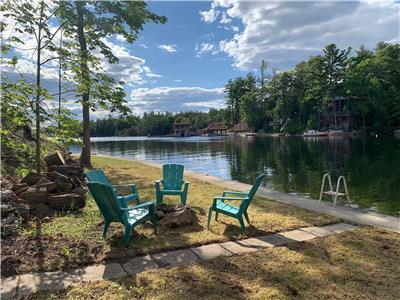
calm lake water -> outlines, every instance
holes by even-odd
[[[350,199],[354,202],[354,206],[393,215],[398,216],[400,211],[400,139],[388,138],[360,138],[338,137],[331,138],[275,137],[201,137],[179,138],[115,137],[117,138],[92,138],[92,153],[120,156],[129,159],[137,159],[148,160],[160,163],[179,163],[184,164],[186,169],[202,172],[227,179],[232,179],[247,183],[251,183],[260,172],[266,172],[265,187],[288,193],[293,193],[318,199],[323,174],[327,172],[331,174],[334,186],[338,176],[344,175],[348,183]],[[71,152],[80,152],[79,146],[72,146]]]

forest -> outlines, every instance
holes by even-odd
[[[340,123],[340,117],[344,115],[348,117],[348,125],[346,130],[360,130],[366,133],[390,134],[400,126],[400,45],[380,42],[373,51],[362,47],[355,51],[350,48],[341,50],[334,44],[327,45],[323,50],[321,55],[313,56],[307,60],[299,62],[294,69],[282,71],[275,69],[269,70],[267,59],[261,62],[259,74],[250,73],[246,76],[228,80],[225,86],[226,98],[226,109],[212,109],[208,112],[184,112],[175,114],[151,112],[138,116],[122,116],[118,118],[99,119],[91,122],[91,136],[163,135],[171,133],[174,123],[189,122],[194,130],[200,129],[215,121],[224,121],[228,127],[240,122],[245,123],[255,132],[278,132],[296,134],[312,129],[316,130],[343,129]],[[336,103],[336,99],[341,99],[340,106]]]

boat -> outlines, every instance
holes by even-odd
[[[329,132],[327,131],[322,131],[322,132],[315,130],[309,130],[305,132],[302,135],[305,137],[317,137],[328,136]]]

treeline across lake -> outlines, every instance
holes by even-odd
[[[212,122],[223,121],[228,128],[240,122],[246,124],[254,132],[302,133],[307,130],[360,130],[382,134],[392,134],[394,129],[400,129],[400,44],[378,43],[374,51],[362,47],[355,51],[348,49],[341,50],[334,43],[323,48],[323,55],[312,56],[308,60],[298,63],[294,69],[285,71],[269,70],[267,60],[262,61],[259,76],[251,73],[244,77],[230,79],[225,86],[227,108],[218,110],[212,108],[209,112],[161,113],[150,112],[140,116],[132,116],[91,121],[91,136],[123,136],[146,135],[163,135],[171,133],[174,123],[189,123],[194,131],[205,127]]]

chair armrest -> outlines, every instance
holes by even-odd
[[[249,194],[244,192],[228,191],[224,191],[222,195],[224,198],[227,195],[237,195],[246,196]]]
[[[132,183],[126,183],[122,184],[115,184],[112,186],[116,187],[131,186],[136,186],[136,184]]]
[[[241,201],[250,199],[247,197],[242,198],[244,197],[214,197],[214,200],[226,200],[231,201],[239,200]]]
[[[125,211],[129,211],[134,210],[140,208],[149,207],[154,206],[154,203],[150,202],[147,202],[140,204],[133,207],[124,208],[120,207],[121,210]]]

